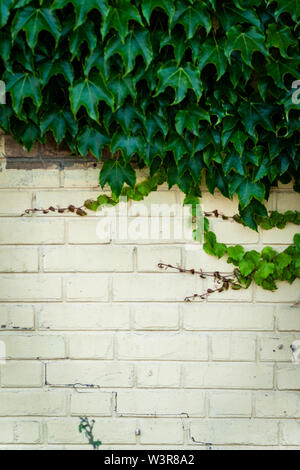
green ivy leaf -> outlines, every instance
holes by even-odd
[[[258,201],[263,202],[265,198],[266,190],[264,184],[259,182],[255,183],[249,180],[246,180],[238,187],[237,192],[242,209],[243,208],[247,207],[253,199],[257,199]]]
[[[230,62],[233,51],[240,51],[243,61],[250,67],[252,67],[252,57],[255,52],[260,52],[266,57],[268,56],[268,52],[265,43],[265,36],[261,33],[254,27],[249,28],[246,32],[243,30],[242,26],[233,26],[227,34],[227,40],[225,50],[226,55]]]
[[[86,156],[90,150],[94,156],[100,161],[102,156],[102,152],[104,148],[109,146],[110,142],[110,138],[101,130],[91,128],[90,126],[86,126],[81,132],[78,138],[78,149],[81,155]]]
[[[210,116],[209,112],[202,108],[194,105],[190,105],[186,110],[182,110],[177,113],[175,118],[176,124],[176,129],[178,133],[182,136],[184,136],[184,132],[187,128],[192,134],[199,136],[200,130],[199,122],[203,120],[210,123]]]
[[[124,45],[121,41],[120,37],[115,37],[109,40],[105,48],[105,59],[106,61],[111,58],[115,54],[119,54],[123,60],[126,70],[126,76],[134,69],[137,56],[141,56],[143,57],[147,67],[149,67],[152,61],[153,55],[152,47],[149,34],[147,31],[132,31],[127,35]]]
[[[98,105],[100,101],[105,101],[112,109],[114,106],[114,102],[113,97],[110,92],[101,74],[96,74],[98,75],[93,76],[91,80],[87,78],[82,81],[76,83],[74,86],[70,87],[70,93],[71,107],[75,117],[82,105],[86,110],[90,118],[98,122],[99,122],[99,114]]]
[[[107,0],[55,0],[52,9],[61,9],[65,7],[70,3],[73,5],[76,13],[76,20],[75,29],[76,29],[85,23],[89,12],[90,12],[94,9],[98,10],[103,16],[107,16],[108,9]]]
[[[118,198],[120,196],[122,189],[126,182],[130,187],[134,187],[136,183],[136,175],[131,165],[122,163],[120,160],[114,160],[108,159],[104,164],[100,173],[100,184],[103,189],[107,182],[110,186],[114,195]]]
[[[78,125],[73,116],[71,112],[57,109],[53,109],[52,111],[44,115],[42,118],[40,126],[41,128],[42,134],[44,134],[50,130],[51,130],[57,143],[61,143],[65,137],[67,130],[74,138],[78,131]]]
[[[45,30],[51,33],[57,44],[60,36],[61,28],[60,24],[56,15],[52,10],[45,8],[38,9],[30,7],[25,7],[25,8],[18,10],[14,18],[12,25],[12,35],[13,40],[21,30],[25,31],[28,43],[31,49],[35,49],[38,39],[39,33],[44,30]]]
[[[170,62],[160,68],[158,72],[158,76],[160,81],[157,90],[155,97],[164,92],[167,87],[172,87],[175,91],[175,99],[173,104],[179,104],[185,97],[188,90],[189,89],[193,90],[198,100],[202,97],[202,86],[200,78],[200,71],[196,67],[189,63],[187,63],[185,68],[177,67],[176,63]]]
[[[196,9],[188,5],[187,9],[183,1],[182,8],[177,9],[171,23],[171,31],[176,24],[182,24],[184,28],[186,33],[187,39],[193,38],[197,30],[200,26],[204,27],[208,35],[212,27],[212,23],[210,15],[204,3],[198,3]]]
[[[40,80],[32,74],[26,73],[21,73],[11,74],[7,73],[5,76],[6,87],[6,91],[10,93],[12,98],[12,103],[14,111],[17,115],[21,115],[21,113],[24,101],[27,98],[31,98],[33,103],[38,110],[42,103],[42,96],[40,88]]]
[[[0,28],[4,27],[6,24],[8,20],[10,14],[10,10],[11,10],[15,2],[15,0],[0,0]]]
[[[225,74],[227,66],[227,60],[224,51],[224,47],[225,41],[221,40],[218,42],[211,38],[201,45],[197,54],[198,65],[201,71],[209,64],[213,64],[217,71],[217,81]]]
[[[125,135],[121,134],[117,131],[112,138],[111,143],[111,152],[114,153],[118,151],[121,151],[124,157],[127,163],[135,154],[143,155],[145,151],[145,142],[142,136],[138,135],[139,136]]]
[[[276,17],[278,18],[281,14],[285,13],[289,13],[292,19],[297,23],[300,17],[300,0],[276,0],[277,4]]]
[[[169,20],[171,21],[173,17],[175,12],[174,1],[172,0],[143,0],[142,3],[142,11],[145,18],[148,24],[149,25],[150,25],[150,21],[151,15],[154,10],[158,8],[163,9],[165,13],[169,16]]]
[[[138,10],[129,0],[117,0],[115,7],[109,7],[108,11],[105,15],[103,23],[102,22],[101,33],[104,40],[112,28],[119,33],[122,43],[125,44],[125,39],[128,33],[128,27],[129,21],[134,21],[138,23],[143,26],[142,20]]]

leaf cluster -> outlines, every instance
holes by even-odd
[[[72,152],[84,156],[91,151],[100,161],[104,149],[110,149],[111,155],[104,163],[100,176],[101,186],[109,184],[115,198],[119,197],[125,185],[133,189],[136,184],[136,168],[149,167],[151,177],[163,172],[170,187],[177,185],[188,196],[199,196],[203,176],[210,193],[217,189],[229,199],[237,194],[240,204],[240,215],[244,223],[255,229],[258,217],[268,216],[264,204],[273,186],[294,180],[295,190],[300,191],[300,108],[292,99],[294,82],[300,79],[299,43],[300,5],[298,0],[155,0],[0,0],[0,79],[6,83],[8,105],[0,107],[0,126],[28,149],[37,141],[44,142],[51,132],[57,143],[66,142]]]

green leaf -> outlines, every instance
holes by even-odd
[[[125,44],[125,39],[128,33],[128,29],[129,21],[134,21],[138,23],[143,26],[142,20],[138,10],[129,0],[117,0],[115,3],[115,7],[110,6],[107,13],[105,14],[101,29],[101,33],[104,40],[112,28],[119,33],[122,43]]]
[[[209,64],[213,64],[217,71],[217,81],[223,76],[226,71],[227,65],[227,60],[224,51],[224,45],[225,41],[223,39],[218,42],[211,38],[210,38],[201,45],[197,54],[198,65],[201,71]]]
[[[259,285],[261,285],[262,281],[268,278],[274,272],[275,268],[275,264],[273,263],[268,263],[267,261],[263,261],[260,267],[255,274],[254,277],[255,282]]]
[[[21,73],[9,74],[9,73],[5,75],[6,91],[10,93],[12,98],[12,102],[13,108],[16,114],[20,116],[25,98],[31,98],[33,103],[38,110],[42,103],[42,96],[40,88],[40,80],[31,74],[27,73]]]
[[[10,14],[10,10],[11,10],[15,2],[15,0],[0,0],[0,28],[3,28],[6,24],[8,20]]]
[[[240,51],[243,61],[250,67],[252,67],[252,57],[255,52],[260,52],[266,57],[268,56],[268,52],[265,43],[265,36],[261,33],[254,27],[249,28],[246,32],[241,26],[233,26],[227,34],[227,40],[225,50],[226,55],[230,62],[233,51]]]
[[[263,202],[265,198],[266,192],[265,186],[261,183],[259,182],[255,183],[249,180],[245,180],[239,187],[237,190],[237,192],[242,209],[243,208],[247,207],[253,199],[257,199],[258,201]]]
[[[199,136],[200,130],[199,122],[203,120],[210,122],[210,116],[209,112],[202,108],[194,105],[190,105],[186,110],[182,110],[177,113],[175,118],[176,124],[176,129],[179,135],[183,136],[186,129],[195,135]]]
[[[105,146],[109,146],[110,142],[110,138],[101,130],[91,128],[90,126],[86,126],[81,132],[78,137],[78,149],[81,155],[86,156],[90,150],[94,156],[100,161],[102,156],[102,152]]]
[[[150,25],[150,21],[151,15],[154,10],[158,8],[163,9],[164,11],[168,16],[170,21],[171,21],[173,17],[175,12],[174,1],[172,0],[143,0],[142,3],[142,11],[145,18],[148,24],[149,25]]]
[[[61,28],[60,24],[56,15],[52,10],[45,8],[38,9],[30,7],[25,7],[25,8],[18,10],[14,18],[12,25],[12,35],[13,40],[21,30],[25,31],[28,43],[31,49],[35,49],[38,39],[39,33],[44,30],[45,30],[52,34],[57,44],[60,36]]]
[[[139,136],[126,135],[116,132],[113,136],[111,142],[111,152],[116,153],[117,151],[121,151],[124,157],[127,163],[135,154],[142,156],[145,151],[145,142],[142,136],[138,135]]]
[[[77,55],[81,53],[80,48],[85,42],[88,46],[91,55],[94,52],[97,46],[97,38],[95,30],[94,23],[87,21],[84,26],[79,27],[75,31],[71,31],[68,35],[68,39],[70,44],[70,51],[72,55],[72,62]]]
[[[62,110],[54,109],[49,112],[43,116],[40,124],[42,135],[51,130],[57,143],[61,143],[65,137],[67,130],[74,138],[78,131],[78,125],[73,116],[71,112]]]
[[[70,88],[70,92],[71,108],[74,115],[76,115],[82,105],[86,110],[90,118],[98,122],[99,122],[99,112],[98,105],[100,101],[105,101],[112,109],[114,106],[114,102],[113,97],[110,92],[101,74],[93,75],[91,79],[86,78],[82,81],[78,82],[71,87]]]
[[[184,2],[181,9],[176,10],[174,17],[171,23],[171,30],[178,24],[182,24],[184,28],[186,33],[187,39],[193,38],[200,25],[206,29],[207,34],[209,33],[212,27],[212,23],[210,15],[204,3],[198,2],[196,9],[191,6],[185,7]]]
[[[105,161],[100,174],[100,182],[102,189],[107,182],[110,186],[114,195],[118,198],[120,196],[122,189],[126,182],[130,187],[134,187],[136,183],[136,175],[130,164],[124,164],[119,160],[110,160],[112,159]]]
[[[290,46],[291,47],[296,46],[296,42],[292,36],[290,27],[286,26],[280,28],[275,24],[270,24],[267,33],[268,47],[274,47],[279,49],[282,57],[289,58],[288,50]]]
[[[75,29],[76,29],[85,23],[89,12],[90,12],[94,9],[98,10],[103,16],[107,16],[108,6],[106,0],[55,0],[52,9],[61,9],[65,7],[70,3],[73,5],[76,13],[76,20]]]
[[[121,41],[120,37],[115,37],[109,40],[105,48],[105,59],[106,61],[111,58],[115,54],[119,54],[123,60],[126,70],[126,76],[134,69],[137,56],[142,56],[148,69],[152,61],[153,55],[152,47],[148,31],[132,31],[127,35],[124,45]]]
[[[135,84],[133,78],[129,76],[125,77],[118,73],[109,78],[109,88],[112,93],[113,94],[116,106],[116,110],[122,107],[127,97],[131,96],[134,101],[137,97],[137,94]]]
[[[67,61],[56,62],[52,61],[48,61],[40,64],[39,67],[39,71],[41,78],[41,82],[43,86],[47,85],[50,79],[59,75],[63,76],[69,84],[72,84],[74,80],[74,73],[72,65]]]
[[[277,18],[282,14],[285,13],[289,13],[292,19],[296,22],[298,22],[300,17],[300,0],[276,0],[278,6],[275,13]]]
[[[185,68],[177,67],[176,63],[170,62],[161,67],[158,71],[159,83],[155,97],[164,92],[167,87],[172,87],[175,92],[175,99],[173,104],[179,104],[185,97],[188,90],[189,89],[193,90],[197,98],[198,102],[202,95],[202,84],[200,78],[200,71],[194,66],[190,63],[187,63]]]
[[[236,246],[228,248],[228,254],[231,259],[236,262],[240,262],[243,258],[245,253],[245,251],[243,247],[239,245]]]

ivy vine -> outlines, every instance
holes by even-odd
[[[111,155],[105,160],[100,173],[100,186],[111,185],[114,201],[118,200],[126,184],[130,193],[136,185],[136,168],[148,167],[151,178],[163,176],[170,186],[177,185],[189,197],[199,197],[202,178],[212,194],[218,188],[224,196],[231,198],[237,193],[240,202],[239,215],[244,223],[256,230],[259,216],[266,219],[267,213],[264,203],[273,187],[293,180],[295,190],[300,192],[300,166],[299,151],[300,139],[299,104],[293,98],[293,83],[300,78],[299,46],[300,2],[291,0],[93,0],[0,0],[0,79],[6,83],[7,104],[0,107],[0,126],[29,150],[36,141],[44,142],[51,132],[58,144],[64,141],[75,154],[84,156],[90,151],[101,161],[103,149],[110,149]],[[139,186],[140,195],[149,190],[149,186]],[[265,260],[270,268],[273,258],[269,253]]]

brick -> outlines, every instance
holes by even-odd
[[[181,265],[181,250],[179,247],[167,246],[144,246],[142,247],[138,247],[137,252],[137,270],[140,272],[161,272],[161,270],[158,266],[159,263],[170,263],[174,265]]]
[[[254,293],[254,289],[253,286],[247,289],[242,289],[238,291],[231,289],[227,291],[220,293],[215,294],[208,297],[208,302],[212,303],[215,302],[221,302],[219,301],[226,302],[251,302],[253,298]],[[209,286],[211,289],[215,289],[215,285],[212,281]]]
[[[175,388],[180,386],[180,382],[181,370],[180,365],[175,363],[160,363],[140,363],[136,365],[137,381],[137,386],[143,388]]]
[[[207,337],[199,334],[192,335],[184,334],[160,334],[156,333],[151,334],[133,334],[119,335],[118,340],[118,358],[125,360],[131,359],[142,360],[177,360],[181,361],[188,360],[192,361],[208,359],[208,348]]]
[[[100,392],[96,392],[80,393],[73,393],[71,397],[71,415],[74,416],[111,416],[112,412],[112,400],[113,394],[109,392]]]
[[[15,170],[11,169],[0,173],[0,188],[58,188],[60,185],[60,181],[59,170],[31,170],[32,171],[24,170]]]
[[[300,314],[299,309],[295,308],[291,308],[290,306],[285,308],[283,307],[278,309],[277,314],[277,320],[278,330],[281,331],[292,331],[299,332],[300,330]]]
[[[183,426],[182,421],[177,419],[171,420],[162,419],[156,420],[154,419],[140,420],[141,428],[141,436],[140,440],[141,444],[152,444],[165,445],[169,444],[178,445],[183,443]]]
[[[285,421],[281,422],[281,443],[284,445],[289,445],[294,446],[292,445],[300,446],[300,420],[292,420],[288,421]]]
[[[43,252],[43,260],[45,272],[129,272],[133,270],[133,248],[121,246],[84,246],[86,247],[76,246],[62,247],[45,248]]]
[[[218,241],[229,245],[233,245],[237,244],[241,245],[254,244],[258,243],[259,237],[258,233],[249,228],[237,223],[233,221],[220,221],[214,220],[211,224],[212,231],[216,234]]]
[[[39,155],[39,145],[35,144],[33,148],[29,153],[26,149],[26,148],[16,142],[11,136],[7,135],[5,137],[5,155],[8,157],[35,157]]]
[[[27,391],[0,391],[1,398],[0,403],[0,416],[64,416],[66,412],[66,394],[62,392],[42,390],[33,390]]]
[[[18,362],[10,361],[6,361],[6,363],[0,367],[1,371],[1,383],[2,387],[9,387],[13,388],[22,387],[42,387],[42,379],[43,367],[41,363],[36,361],[35,362],[27,361]]]
[[[178,306],[175,304],[171,305],[161,304],[140,304],[133,307],[135,323],[134,324],[136,330],[177,330],[179,327],[179,315]]]
[[[213,211],[217,209],[222,208],[223,213],[228,216],[232,216],[239,213],[238,208],[239,204],[237,196],[234,196],[233,200],[228,199],[221,195],[220,191],[216,191],[214,195],[207,192],[203,192],[201,203],[204,211],[209,212]]]
[[[295,302],[299,300],[300,284],[300,280],[297,280],[291,285],[286,282],[278,283],[278,290],[274,292],[270,291],[263,290],[262,288],[258,287],[256,293],[256,301],[259,302]]]
[[[97,301],[108,301],[109,297],[109,277],[102,275],[96,274],[94,275],[76,275],[70,276],[67,280],[67,298],[71,300],[88,301],[94,300]]]
[[[71,219],[67,221],[68,231],[68,239],[70,244],[106,244],[110,243],[111,239],[111,228],[109,228],[108,232],[104,238],[103,232],[98,233],[99,222],[99,218],[92,219],[82,218],[78,218],[76,219]]]
[[[268,420],[251,420],[247,419],[223,420],[217,419],[219,420],[207,420],[197,421],[195,420],[191,422],[191,435],[196,441],[207,442],[211,443],[213,445],[231,444],[232,445],[256,445],[260,446],[265,445],[274,445],[278,444],[278,427],[276,422]]]
[[[195,303],[196,304],[186,304],[181,307],[183,313],[184,323],[184,328],[188,330],[239,330],[267,331],[274,329],[274,306],[268,306],[249,304],[235,304],[237,305]]]
[[[15,428],[15,442],[21,444],[37,444],[41,442],[40,437],[40,426],[39,422],[31,421],[20,421],[16,423]]]
[[[193,269],[198,270],[202,269],[203,271],[212,273],[217,271],[221,272],[228,273],[232,272],[232,265],[227,264],[227,257],[219,259],[206,253],[201,245],[199,246],[192,245],[185,248],[184,252],[185,260],[184,267],[187,269]]]
[[[295,335],[291,335],[275,334],[271,336],[263,336],[260,340],[260,361],[267,361],[284,362],[292,360],[292,352],[290,346],[294,341],[299,338]]]
[[[185,297],[201,290],[202,282],[194,276],[194,278],[181,274],[173,274],[169,275],[164,273],[162,274],[117,275],[115,275],[113,279],[113,297],[114,301],[130,301],[134,302],[151,301],[164,302],[184,301]]]
[[[212,349],[212,359],[216,361],[255,361],[256,353],[256,336],[240,333],[238,334],[234,333],[229,334],[214,334],[211,339]]]
[[[6,346],[7,359],[57,359],[65,357],[65,348],[64,339],[62,336],[44,335],[14,334],[8,335],[0,334],[0,340],[4,342]]]
[[[130,310],[128,305],[122,304],[87,304],[65,303],[63,304],[42,304],[36,307],[38,314],[38,328],[44,330],[62,330],[66,331],[71,330],[128,330],[130,327]],[[1,305],[0,310],[1,313]]]
[[[278,198],[278,204],[277,204],[279,212],[283,212],[293,210],[295,211],[299,210],[300,204],[300,195],[295,192],[291,192],[293,193],[288,193],[282,194],[282,196]]]
[[[0,297],[2,301],[14,301],[59,300],[61,299],[62,289],[61,279],[56,276],[50,276],[30,274],[26,275],[15,275],[0,275]]]
[[[285,243],[289,245],[293,243],[294,236],[298,233],[299,233],[299,227],[294,225],[287,225],[283,232],[283,230],[275,228],[271,230],[261,230],[261,240],[263,244],[271,245],[280,245],[285,244]]]
[[[250,392],[246,391],[229,391],[227,392],[220,391],[216,392],[209,392],[209,416],[215,418],[238,417],[251,417],[252,411],[252,397]]]
[[[64,361],[62,362],[52,362],[47,365],[47,380],[50,385],[82,384],[99,386],[100,387],[116,387],[120,388],[127,387],[132,387],[134,378],[134,370],[132,365],[123,363],[109,362]]]
[[[32,305],[20,304],[21,305],[11,304],[0,304],[0,329],[7,330],[27,330],[34,329],[34,309]]]
[[[117,396],[118,412],[122,415],[135,415],[142,416],[153,415],[157,416],[170,415],[182,415],[187,414],[191,416],[205,416],[205,394],[201,391],[173,391],[169,390],[153,391],[120,391]]]
[[[14,426],[15,428],[14,422],[10,421],[4,421],[2,418],[0,421],[0,443],[5,443],[9,444],[14,443]]]
[[[107,419],[101,418],[100,420],[96,420],[94,431],[96,438],[101,440],[105,444],[135,444],[136,440],[135,434],[136,424],[135,420],[115,419]],[[78,419],[66,419],[62,420],[51,420],[47,421],[48,439],[49,444],[87,444],[86,437],[78,432]]]
[[[300,391],[300,371],[299,364],[294,364],[290,363],[288,364],[279,364],[277,367],[277,384],[279,390],[295,390]]]
[[[102,334],[85,334],[83,335],[75,335],[69,336],[69,357],[72,359],[113,359],[114,344],[112,335]]]
[[[20,191],[2,191],[0,201],[0,215],[3,216],[16,215],[20,216],[24,213],[26,209],[30,209],[32,204],[32,195],[30,192]]]
[[[64,169],[64,188],[100,188],[99,181],[99,168],[85,168],[75,169]]]
[[[129,207],[128,212],[129,216],[134,217],[139,216],[154,217],[169,216],[173,217],[182,215],[182,206],[178,200],[176,192],[168,191],[151,192],[148,197],[144,201],[137,203],[133,201],[129,201]]]
[[[6,247],[2,247],[0,250],[0,272],[7,273],[13,273],[38,272],[39,268],[38,254],[38,250],[36,248]]]
[[[202,364],[187,364],[183,366],[184,370],[184,383],[187,388],[213,388],[236,389],[273,389],[273,366],[269,365],[263,365],[236,363],[226,364]]]
[[[60,244],[64,243],[64,221],[60,219],[51,220],[43,219],[36,219],[31,217],[29,218],[22,218],[18,219],[6,218],[1,219],[0,232],[0,244],[20,244],[24,245],[45,244]]]
[[[270,418],[274,417],[279,418],[300,418],[300,398],[299,393],[277,392],[258,392],[255,397],[255,404],[256,416],[262,418]]]

